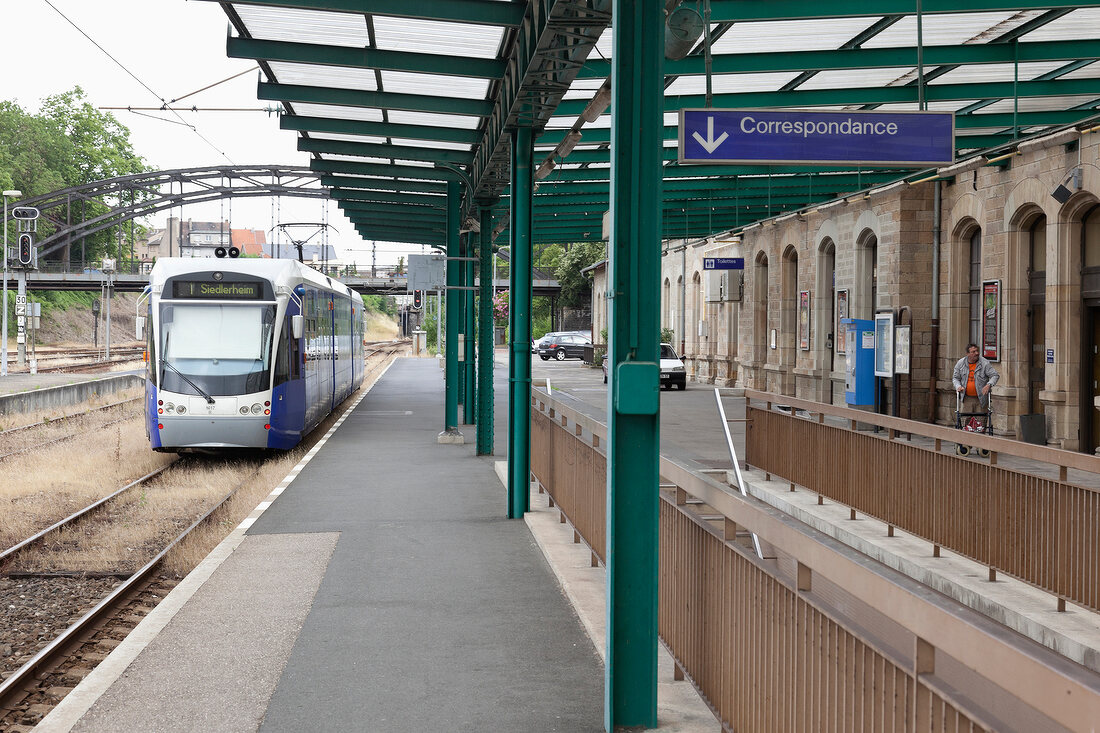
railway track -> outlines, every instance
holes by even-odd
[[[0,431],[0,462],[11,457],[84,436],[89,429],[100,429],[133,419],[136,415],[125,415],[117,419],[95,424],[94,426],[81,425],[79,431],[45,440],[39,440],[17,448],[12,447],[13,443],[33,441],[35,432],[46,432],[67,421],[76,421],[117,408],[141,403],[142,397],[135,397],[83,411],[62,416],[46,421],[41,421]]]
[[[64,571],[44,573],[20,572],[0,580],[0,589],[6,580],[10,587],[59,586],[69,589],[56,592],[47,589],[46,598],[64,594],[74,587],[75,600],[54,606],[60,622],[67,624],[64,631],[29,648],[38,650],[17,655],[19,667],[6,673],[0,665],[0,731],[19,726],[33,726],[152,610],[178,581],[164,567],[167,554],[197,528],[217,517],[216,525],[228,531],[239,519],[216,514],[264,465],[262,460],[255,470],[134,573]],[[165,474],[162,468],[134,482],[0,553],[0,566],[13,563],[60,534],[101,511],[107,511],[113,499],[139,490],[156,476]],[[367,386],[389,361],[389,357],[407,347],[407,339],[370,344],[366,353]],[[29,591],[22,610],[38,618],[43,612]],[[326,420],[299,449],[304,453],[326,430]],[[0,662],[4,655],[5,639],[0,637]],[[115,587],[115,576],[126,578]],[[334,421],[344,409],[329,418]],[[0,621],[6,610],[0,606]]]
[[[0,726],[33,724],[56,701],[58,689],[65,689],[64,680],[51,680],[51,675],[67,664],[71,666],[99,660],[106,655],[84,651],[83,646],[103,647],[103,641],[96,636],[112,625],[116,630],[113,636],[120,640],[156,604],[141,600],[143,595],[152,595],[159,601],[175,582],[162,574],[162,566],[169,553],[231,500],[240,488],[254,477],[262,465],[262,460],[252,472],[196,519],[135,572],[127,575],[97,603],[0,682]],[[124,493],[134,491],[180,462],[176,462],[145,476],[35,535],[0,553],[1,563],[31,549],[102,508]],[[143,607],[144,612],[133,609],[121,619],[119,611],[136,603]],[[22,573],[19,578],[35,577],[40,574]],[[97,580],[113,574],[97,574]]]

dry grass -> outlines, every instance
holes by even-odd
[[[366,314],[366,320],[364,326],[364,339],[370,341],[381,341],[397,338],[399,331],[398,324],[390,317],[380,313],[368,311]]]
[[[0,414],[0,430],[6,430],[11,428],[40,423],[57,422],[66,415],[84,410],[95,408],[129,399],[141,397],[144,393],[143,388],[139,386],[110,394],[100,395],[80,404],[54,407],[36,411],[16,413],[6,415]],[[79,377],[73,377],[74,381],[78,381]],[[140,403],[134,403],[141,409]]]
[[[294,450],[276,457],[257,455],[243,459],[197,457],[172,468],[149,485],[128,493],[112,504],[107,515],[96,515],[63,532],[46,551],[20,558],[20,570],[40,572],[60,570],[94,572],[132,571],[141,566],[236,487],[236,495],[168,555],[167,570],[181,577],[192,569],[277,486],[308,450],[325,434],[341,413],[360,396],[357,392]],[[169,462],[174,457],[149,451],[140,417],[132,422],[106,429],[93,440],[82,440],[79,448],[72,442],[62,448],[0,463],[0,516],[6,517],[0,529],[0,548],[6,547],[122,485],[121,473],[129,469],[135,478]],[[364,389],[370,386],[393,357],[380,357],[369,361]],[[20,479],[33,473],[33,479]]]
[[[170,462],[174,456],[152,452],[149,448],[141,418],[136,416],[129,420],[44,449],[6,459],[0,465],[0,548],[6,548],[144,475]]]
[[[45,550],[29,554],[18,566],[22,571],[43,572],[60,570],[94,572],[131,572],[141,567],[203,514],[216,505],[230,490],[255,472],[259,459],[228,461],[213,458],[211,463],[187,461],[163,474],[148,485],[127,493],[112,503],[108,512],[91,517],[70,529],[62,530]]]

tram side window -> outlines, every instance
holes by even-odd
[[[146,366],[148,380],[156,384],[157,380],[156,375],[156,360],[155,337],[153,325],[151,308],[146,317],[146,326],[145,330],[147,339],[146,348],[147,361]]]
[[[278,343],[276,347],[276,353],[273,385],[276,386],[286,382],[289,376],[289,361],[288,357],[289,349],[288,338],[290,334],[290,321],[289,316],[285,319],[283,333],[283,340]]]

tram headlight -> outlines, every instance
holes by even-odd
[[[186,409],[185,405],[181,404],[176,406],[176,412],[181,415],[186,413]]]
[[[170,402],[165,402],[164,407],[165,411],[170,412],[174,410],[174,403]]]
[[[254,403],[251,407],[252,414],[256,415],[260,414],[263,408],[259,403]]]
[[[241,406],[239,409],[240,414],[243,415],[248,415],[249,413],[249,408],[246,406]]]

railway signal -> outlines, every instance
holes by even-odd
[[[31,267],[34,257],[34,251],[33,238],[30,233],[21,233],[18,237],[18,259],[21,265],[25,267]]]
[[[423,300],[423,291],[418,289],[413,291],[413,308],[419,310],[422,308]]]
[[[38,219],[40,213],[38,209],[34,207],[16,207],[12,209],[12,216],[14,219],[32,221]]]

